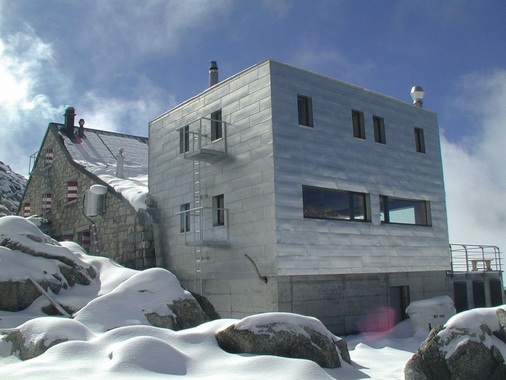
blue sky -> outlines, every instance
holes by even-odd
[[[395,0],[257,0],[212,0],[144,1],[124,0],[56,1],[0,0],[0,159],[21,174],[27,175],[29,158],[39,147],[49,121],[63,122],[64,108],[75,106],[78,117],[86,119],[86,127],[110,130],[146,136],[148,122],[176,104],[207,88],[209,61],[217,60],[221,80],[269,57],[410,102],[410,86],[420,85],[425,89],[424,107],[438,113],[442,138],[450,229],[453,241],[498,244],[506,251],[506,171],[504,165],[506,138],[506,22],[506,2],[502,0],[477,1],[471,0],[419,1]]]

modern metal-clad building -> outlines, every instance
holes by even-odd
[[[421,107],[330,78],[268,59],[223,81],[217,81],[217,65],[211,64],[211,87],[149,122],[149,190],[160,211],[161,265],[173,271],[186,287],[207,296],[223,317],[238,317],[268,311],[287,311],[319,317],[335,334],[386,328],[401,319],[408,301],[448,294],[449,247],[443,176],[437,115]]]

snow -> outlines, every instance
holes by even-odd
[[[23,176],[12,171],[9,166],[0,161],[0,216],[15,214],[22,198],[27,181]]]
[[[145,201],[148,193],[148,148],[147,139],[139,137],[91,129],[85,129],[85,137],[71,141],[64,133],[60,133],[67,149],[75,162],[85,167],[87,171],[97,176],[125,198],[136,210],[148,208]],[[124,156],[122,176],[117,176],[117,160],[121,148]]]
[[[35,250],[58,249],[60,254],[94,268],[98,274],[90,286],[77,285],[52,296],[61,304],[82,307],[73,319],[46,316],[39,309],[47,304],[47,300],[41,296],[27,309],[16,313],[0,311],[0,334],[18,326],[26,342],[44,341],[48,344],[55,339],[67,340],[50,348],[40,356],[22,362],[11,354],[11,343],[0,339],[0,378],[33,379],[103,378],[112,379],[138,378],[147,379],[179,379],[183,376],[188,379],[254,379],[266,377],[282,380],[295,379],[403,379],[403,367],[425,338],[425,334],[415,333],[409,319],[389,331],[345,337],[353,364],[342,363],[341,369],[323,369],[312,361],[263,355],[231,354],[220,349],[214,336],[218,332],[234,324],[239,328],[258,328],[275,320],[281,330],[307,326],[331,336],[318,319],[290,313],[264,313],[241,319],[222,319],[209,322],[190,329],[175,331],[150,326],[142,313],[152,309],[166,315],[170,311],[164,306],[172,300],[191,296],[180,287],[176,277],[168,271],[158,268],[140,272],[125,268],[106,258],[87,255],[81,247],[71,242],[56,243],[37,230],[34,224],[21,217],[2,217],[0,221],[0,236],[21,240]],[[0,251],[2,278],[18,278],[32,274],[34,268],[51,273],[52,265],[18,251],[2,247]],[[447,323],[448,327],[477,326],[484,322],[492,329],[497,329],[497,319],[493,318],[494,310],[484,309],[474,313],[462,313],[451,318]],[[37,236],[41,239],[31,240],[27,235]],[[434,305],[434,299],[424,305]]]

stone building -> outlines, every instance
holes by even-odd
[[[75,110],[70,106],[65,112],[65,124],[50,123],[39,151],[31,157],[33,165],[18,214],[27,217],[36,215],[41,217],[43,230],[57,240],[69,240],[77,242],[91,254],[106,255],[121,264],[130,268],[141,269],[155,266],[153,235],[153,207],[146,205],[147,185],[147,138],[85,128],[83,120],[78,128],[74,126]]]
[[[217,78],[217,67],[213,61],[210,71],[210,88],[180,104],[149,123],[149,193],[158,204],[161,229],[160,264],[174,272],[186,287],[205,295],[223,317],[239,317],[265,311],[286,311],[316,316],[334,333],[350,333],[366,329],[381,329],[392,325],[404,317],[404,311],[410,301],[454,293],[454,282],[450,259],[444,184],[437,114],[422,107],[420,98],[414,105],[327,77],[267,59],[221,82]],[[478,271],[488,290],[488,279],[500,280],[500,266]]]

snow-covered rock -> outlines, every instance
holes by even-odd
[[[25,190],[27,181],[25,177],[17,173],[13,172],[9,166],[0,161],[0,216],[16,214],[17,211]]]
[[[12,330],[7,333],[3,340],[7,342],[11,343],[11,353],[16,355],[22,360],[28,360],[43,354],[46,350],[55,345],[64,342],[74,340],[86,340],[94,336],[84,325],[79,322],[71,319],[48,317],[42,318],[31,320]]]
[[[349,353],[345,341],[329,332],[320,321],[314,318],[290,313],[266,313],[245,318],[240,321],[217,333],[216,338],[220,347],[229,353],[243,353],[263,355],[272,355],[284,357],[312,360],[322,367],[329,368],[336,368],[341,367],[341,359],[351,364]]]
[[[436,327],[405,366],[405,380],[459,379],[506,379],[506,305],[499,307],[474,309],[457,314],[448,320],[445,326]]]
[[[0,310],[16,311],[24,310],[36,299],[41,296],[41,292],[36,288],[35,282],[45,290],[49,290],[55,294],[76,284],[88,285],[92,283],[96,277],[96,269],[91,265],[83,261],[72,252],[44,234],[32,223],[27,219],[16,216],[5,216],[0,219]]]
[[[102,332],[123,326],[136,325],[150,325],[178,330],[196,326],[209,320],[198,303],[189,292],[182,288],[177,278],[170,272],[161,268],[152,268],[137,273],[108,293],[95,299],[75,314],[75,319],[81,322],[96,332]],[[126,298],[130,302],[125,302]]]

